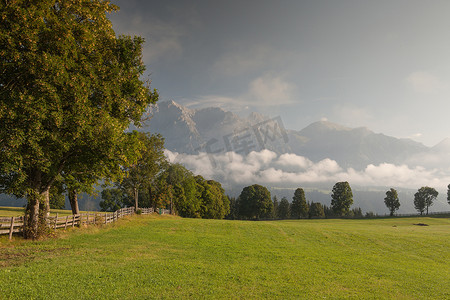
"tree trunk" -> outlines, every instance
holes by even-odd
[[[135,209],[137,212],[138,208],[138,190],[135,186],[133,192],[134,190]]]
[[[27,221],[23,232],[25,238],[30,239],[34,239],[38,237],[39,219],[39,209],[40,205],[39,200],[39,194],[34,191],[28,194],[27,197],[26,217]]]
[[[42,208],[43,214],[46,220],[50,215],[50,207],[49,196],[50,188],[47,189],[47,190],[42,193],[43,199],[43,204],[44,204]]]
[[[71,189],[69,192],[69,200],[71,207],[72,211],[72,215],[73,213],[75,215],[80,213],[78,204],[77,191],[76,189]]]
[[[26,217],[27,221],[24,227],[24,237],[30,239],[35,239],[39,237],[43,234],[45,229],[47,225],[46,222],[50,211],[49,206],[49,188],[40,193],[39,190],[34,190],[27,195],[28,204],[26,210]]]

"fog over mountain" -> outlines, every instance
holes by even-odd
[[[426,185],[436,188],[440,193],[435,209],[448,209],[445,197],[446,188],[450,181],[450,139],[446,139],[437,145],[431,148],[409,139],[400,139],[373,132],[367,128],[349,128],[326,121],[318,121],[298,131],[284,128],[281,117],[269,117],[254,113],[245,118],[219,108],[189,109],[173,101],[158,103],[147,112],[149,118],[139,130],[162,134],[166,141],[167,155],[172,162],[180,162],[195,173],[220,181],[231,194],[238,194],[243,186],[255,183],[266,185],[274,191],[289,190],[298,187],[305,187],[311,191],[320,190],[329,198],[328,192],[337,181],[349,181],[356,194],[369,189],[377,192],[381,205],[376,205],[375,210],[380,210],[384,205],[382,192],[391,187],[404,191],[410,196],[414,190]],[[412,199],[405,200],[404,211],[413,212]],[[365,199],[360,204],[362,208],[371,206],[366,192]]]

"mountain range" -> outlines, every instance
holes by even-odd
[[[315,122],[300,130],[285,129],[280,117],[272,118],[256,113],[252,113],[247,117],[240,117],[236,114],[216,107],[211,107],[199,109],[190,109],[172,101],[165,101],[157,104],[150,108],[147,114],[148,119],[143,127],[138,130],[161,134],[165,139],[166,148],[173,152],[191,154],[197,154],[201,152],[214,153],[233,151],[237,153],[246,154],[253,150],[257,151],[268,149],[278,154],[291,153],[305,157],[315,162],[328,158],[336,161],[341,167],[362,170],[370,164],[376,165],[384,163],[389,163],[397,165],[406,164],[412,167],[426,163],[433,164],[442,163],[441,157],[450,155],[450,139],[446,139],[434,147],[428,147],[418,142],[408,139],[397,138],[374,132],[365,127],[351,128],[325,121]]]
[[[154,105],[147,111],[140,131],[161,134],[165,139],[165,147],[173,153],[181,154],[176,159],[195,173],[221,182],[228,195],[237,197],[244,186],[255,183],[263,184],[269,188],[271,194],[291,200],[295,188],[300,187],[304,188],[308,200],[330,205],[330,194],[333,184],[338,181],[348,180],[352,187],[354,198],[354,205],[362,208],[364,212],[371,211],[382,214],[387,212],[384,202],[385,191],[394,186],[398,191],[401,204],[399,213],[411,213],[415,211],[413,204],[414,194],[421,185],[429,185],[439,189],[439,196],[431,211],[449,211],[446,196],[446,190],[450,180],[450,138],[445,139],[433,147],[429,147],[409,139],[401,139],[374,132],[365,127],[351,128],[325,121],[315,122],[300,130],[286,129],[280,117],[271,118],[257,113],[252,113],[246,117],[241,117],[234,113],[215,107],[196,109],[190,109],[171,100]],[[85,195],[80,198],[80,209],[85,210],[98,209],[99,199]],[[13,206],[23,206],[27,201],[0,194],[0,205]],[[233,159],[228,152],[234,152],[242,155]],[[212,167],[212,162],[218,163]]]
[[[432,210],[439,211],[448,210],[445,191],[450,180],[450,137],[431,148],[410,139],[397,138],[374,132],[366,127],[351,128],[326,121],[317,121],[300,130],[288,129],[284,127],[281,117],[270,117],[254,112],[244,117],[217,107],[191,109],[172,101],[164,101],[152,106],[146,113],[144,126],[137,130],[153,133],[160,133],[165,139],[165,147],[175,155],[175,161],[182,163],[193,172],[221,182],[229,195],[237,197],[244,186],[255,183],[266,185],[273,195],[291,200],[295,188],[301,187],[305,188],[307,199],[329,205],[331,188],[335,182],[345,180],[351,183],[354,195],[354,205],[361,207],[363,211],[386,212],[383,200],[387,189],[394,186],[398,191],[401,204],[400,213],[411,213],[415,211],[413,204],[414,194],[422,185],[429,185],[439,189],[440,194]],[[241,154],[235,157],[233,153]]]

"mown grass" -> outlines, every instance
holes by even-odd
[[[302,299],[450,299],[450,219],[424,218],[359,220],[311,220],[262,222],[186,219],[168,216],[136,216],[120,220],[117,224],[101,228],[92,227],[61,233],[59,238],[35,242],[16,240],[11,243],[6,240],[1,240],[0,298],[11,299],[33,298],[52,299],[64,298],[87,299],[212,298],[234,299],[257,298]],[[425,222],[428,226],[412,225]]]
[[[0,217],[13,217],[23,216],[25,212],[25,208],[21,207],[0,207]],[[53,216],[57,214],[60,216],[72,215],[72,211],[70,210],[56,209],[51,209],[49,214]],[[79,213],[86,213],[86,211],[82,211]],[[95,212],[98,213],[104,213],[102,212]]]

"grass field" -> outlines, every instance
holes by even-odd
[[[26,210],[22,207],[0,207],[0,217],[12,217],[23,216],[25,211]],[[59,216],[72,215],[72,211],[70,210],[55,209],[51,209],[50,214],[55,216],[57,212]],[[86,211],[82,211],[79,213],[86,213]],[[95,212],[98,213],[104,213],[102,212]]]
[[[36,242],[24,241],[17,238],[12,243],[2,238],[0,246],[0,299],[40,298],[45,299],[112,299],[191,298],[228,299],[265,298],[292,299],[450,299],[450,219],[419,218],[360,220],[323,220],[269,221],[265,222],[186,219],[169,216],[133,216],[103,228],[89,227],[61,233],[59,238]],[[425,223],[430,226],[418,226],[414,223]]]

